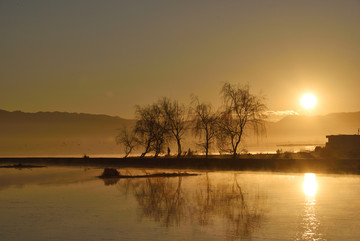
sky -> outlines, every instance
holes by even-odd
[[[240,0],[216,1],[212,0],[172,1],[138,0],[120,1],[67,0],[57,1],[33,1],[0,0],[0,27],[1,31],[0,46],[0,109],[11,111],[19,110],[27,112],[48,111],[60,111],[115,115],[127,118],[134,118],[134,105],[144,105],[155,102],[158,98],[166,96],[188,104],[192,93],[201,100],[217,106],[221,104],[220,90],[223,82],[249,84],[252,93],[265,96],[267,108],[275,113],[325,114],[336,112],[360,111],[360,0],[337,1],[331,0]],[[317,98],[317,106],[310,112],[303,109],[300,104],[300,97],[306,93],[313,93]]]

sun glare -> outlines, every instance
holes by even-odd
[[[303,95],[301,99],[301,103],[302,107],[304,107],[306,109],[310,109],[314,108],[317,102],[317,101],[316,97],[312,94],[308,93],[308,94]]]
[[[315,195],[317,191],[318,186],[317,183],[316,179],[316,175],[312,173],[305,173],[303,185],[303,190],[306,195],[311,197]]]

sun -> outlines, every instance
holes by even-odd
[[[317,102],[317,100],[315,96],[316,95],[314,95],[310,93],[306,93],[308,94],[304,94],[301,98],[301,103],[302,107],[304,107],[306,109],[310,109],[314,108]]]

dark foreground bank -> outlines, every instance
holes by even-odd
[[[0,158],[0,165],[9,165],[13,164],[30,165],[63,166],[83,166],[104,167],[127,168],[131,167],[138,168],[160,168],[183,169],[208,170],[223,170],[246,171],[263,171],[286,172],[304,172],[327,173],[339,173],[360,174],[360,159],[327,159],[316,158],[300,159],[254,158],[249,159],[245,158],[213,157],[207,159],[199,157],[197,158],[171,158],[166,157],[154,158],[140,158],[136,157],[132,158],[58,158],[51,157],[45,158],[36,158],[31,157],[27,158]]]

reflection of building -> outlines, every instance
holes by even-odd
[[[327,144],[326,142],[326,147],[325,147],[327,151],[335,152],[340,154],[349,155],[360,155],[360,135],[329,135],[325,137],[329,138]]]

